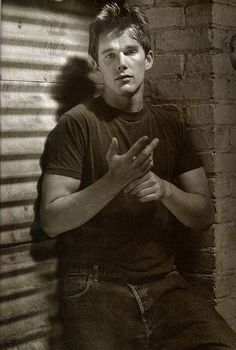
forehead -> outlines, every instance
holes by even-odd
[[[128,30],[121,31],[118,29],[114,29],[109,31],[105,31],[100,35],[99,39],[98,48],[98,52],[101,53],[105,50],[111,49],[117,49],[124,48],[127,46],[137,46],[142,47],[137,40],[130,37]]]

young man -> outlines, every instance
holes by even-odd
[[[207,302],[193,291],[178,273],[174,264],[174,248],[176,233],[174,227],[174,217],[190,228],[205,229],[213,223],[213,211],[205,174],[200,162],[193,149],[184,126],[174,108],[162,108],[143,101],[144,73],[152,67],[153,59],[147,21],[139,9],[113,3],[105,6],[90,27],[89,53],[95,61],[104,81],[104,89],[101,95],[86,105],[78,105],[64,115],[50,135],[47,143],[41,206],[41,221],[43,227],[50,237],[59,236],[63,243],[63,254],[61,263],[63,267],[63,283],[62,298],[65,335],[69,350],[123,350],[160,349],[164,350],[201,349],[234,349],[236,343],[234,334],[221,318]],[[172,184],[177,177],[180,181],[181,189]]]

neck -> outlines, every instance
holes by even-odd
[[[142,109],[143,105],[143,88],[138,94],[130,95],[122,95],[124,96],[117,95],[113,93],[109,90],[109,91],[105,88],[102,94],[103,97],[107,104],[117,109],[121,110],[125,112],[138,112]]]

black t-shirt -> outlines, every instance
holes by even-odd
[[[108,106],[100,95],[88,105],[78,105],[63,116],[58,124],[50,134],[45,148],[46,160],[44,173],[55,174],[72,177],[81,180],[81,190],[100,179],[109,170],[106,156],[112,137],[116,137],[119,143],[118,154],[123,154],[142,136],[146,135],[151,139],[158,137],[160,141],[153,154],[154,166],[151,170],[160,177],[172,183],[178,175],[201,166],[200,160],[194,151],[184,124],[181,120],[178,110],[172,106],[164,107],[158,107],[146,102],[140,112],[134,113],[128,113]],[[113,266],[127,276],[131,278],[144,278],[169,272],[174,269],[173,258],[175,235],[172,214],[159,202],[140,203],[135,197],[121,191],[111,202],[94,217],[82,226],[61,235],[64,247],[63,258],[66,266],[76,265],[76,261],[88,261]]]

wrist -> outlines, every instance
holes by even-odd
[[[171,196],[172,191],[172,187],[171,183],[167,182],[169,181],[163,180],[163,194],[161,200],[168,200]]]
[[[117,193],[122,190],[125,186],[126,185],[122,183],[121,179],[117,178],[117,176],[114,176],[111,172],[107,172],[104,177],[107,183],[109,188],[111,188],[115,192]]]

